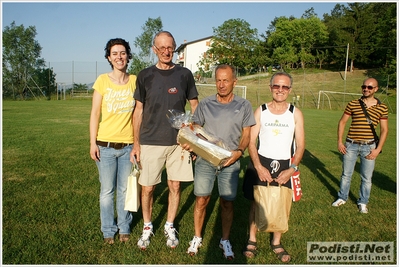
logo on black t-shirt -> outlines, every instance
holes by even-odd
[[[174,87],[169,89],[168,88],[168,93],[171,94],[176,94],[178,91],[176,87]]]

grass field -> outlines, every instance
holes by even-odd
[[[117,241],[113,246],[103,245],[99,213],[99,185],[97,169],[89,154],[89,117],[91,102],[87,99],[78,101],[2,101],[3,120],[2,241],[2,264],[21,264],[25,265],[40,264],[129,264],[133,265],[160,264],[281,264],[268,246],[270,236],[266,233],[258,233],[258,246],[260,253],[255,259],[248,260],[240,253],[247,240],[248,210],[250,203],[244,198],[240,189],[236,203],[231,239],[236,258],[233,262],[226,262],[218,245],[221,234],[220,218],[216,187],[207,211],[202,248],[197,256],[191,257],[186,254],[188,243],[194,234],[193,219],[194,196],[192,183],[183,183],[181,205],[175,222],[181,244],[173,251],[166,247],[162,229],[166,216],[168,191],[165,182],[158,186],[155,193],[153,219],[155,234],[147,251],[143,252],[136,247],[136,242],[141,233],[143,221],[141,211],[134,213],[131,240],[124,245]],[[307,264],[306,244],[311,241],[394,241],[396,248],[397,228],[396,166],[397,161],[396,114],[389,114],[389,138],[377,161],[373,179],[373,185],[369,207],[369,214],[361,214],[357,211],[356,202],[359,186],[359,174],[357,166],[353,179],[350,196],[347,204],[338,208],[330,207],[337,194],[341,169],[341,157],[337,150],[336,139],[336,126],[343,111],[304,109],[306,140],[306,151],[300,166],[303,196],[301,201],[293,204],[290,220],[290,228],[281,241],[292,256],[291,264]],[[247,152],[242,160],[241,185],[243,173],[249,160]],[[396,254],[394,261],[388,264],[396,264]]]
[[[309,109],[336,110],[341,111],[350,100],[359,98],[361,91],[360,87],[366,77],[367,71],[361,70],[357,70],[352,73],[348,73],[345,81],[343,78],[344,74],[339,72],[321,71],[313,72],[304,72],[299,70],[295,70],[291,72],[293,79],[293,83],[291,95],[287,101],[294,102],[301,108]],[[268,87],[271,75],[263,72],[263,74],[238,77],[237,85],[247,86],[247,98],[254,106],[258,106],[266,101],[271,101],[271,95]],[[376,95],[381,101],[387,104],[391,113],[396,113],[396,91],[387,89],[385,84],[380,81],[379,90]],[[206,85],[202,84],[198,84],[200,95],[202,97],[215,93],[215,87],[209,84],[214,84],[214,80],[208,77]],[[241,95],[240,90],[236,90],[236,94]],[[318,93],[323,90],[326,93]],[[329,92],[339,92],[339,94]],[[293,97],[299,97],[294,100]]]

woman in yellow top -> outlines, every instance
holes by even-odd
[[[131,170],[130,153],[133,147],[133,137],[132,114],[135,103],[133,96],[136,80],[136,76],[127,74],[127,69],[129,61],[132,57],[129,43],[120,38],[108,40],[105,49],[105,56],[112,68],[111,72],[102,74],[98,77],[93,86],[94,91],[90,119],[90,156],[96,163],[99,173],[99,179],[101,184],[100,195],[100,206],[101,228],[105,243],[113,244],[116,233],[119,232],[119,240],[124,243],[129,239],[130,233],[130,227],[133,217],[129,211],[124,210],[124,206],[127,186],[127,180]],[[117,220],[115,220],[114,213],[114,196],[116,192],[116,202]]]

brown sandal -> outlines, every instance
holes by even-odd
[[[291,257],[281,244],[275,245],[271,244],[271,247],[274,253],[277,255],[278,259],[284,263],[288,263],[291,259]],[[284,261],[283,262],[283,257],[287,255],[288,256],[288,260]],[[282,251],[278,252],[275,251],[278,249],[283,249]]]

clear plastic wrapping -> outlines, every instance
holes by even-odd
[[[188,144],[194,153],[206,160],[216,167],[222,167],[222,166],[227,158],[231,157],[231,152],[221,139],[212,135],[208,133],[201,126],[192,124],[192,115],[189,113],[184,113],[179,111],[173,110],[169,110],[169,114],[167,116],[173,128],[180,129],[177,138],[177,142],[181,144]]]

